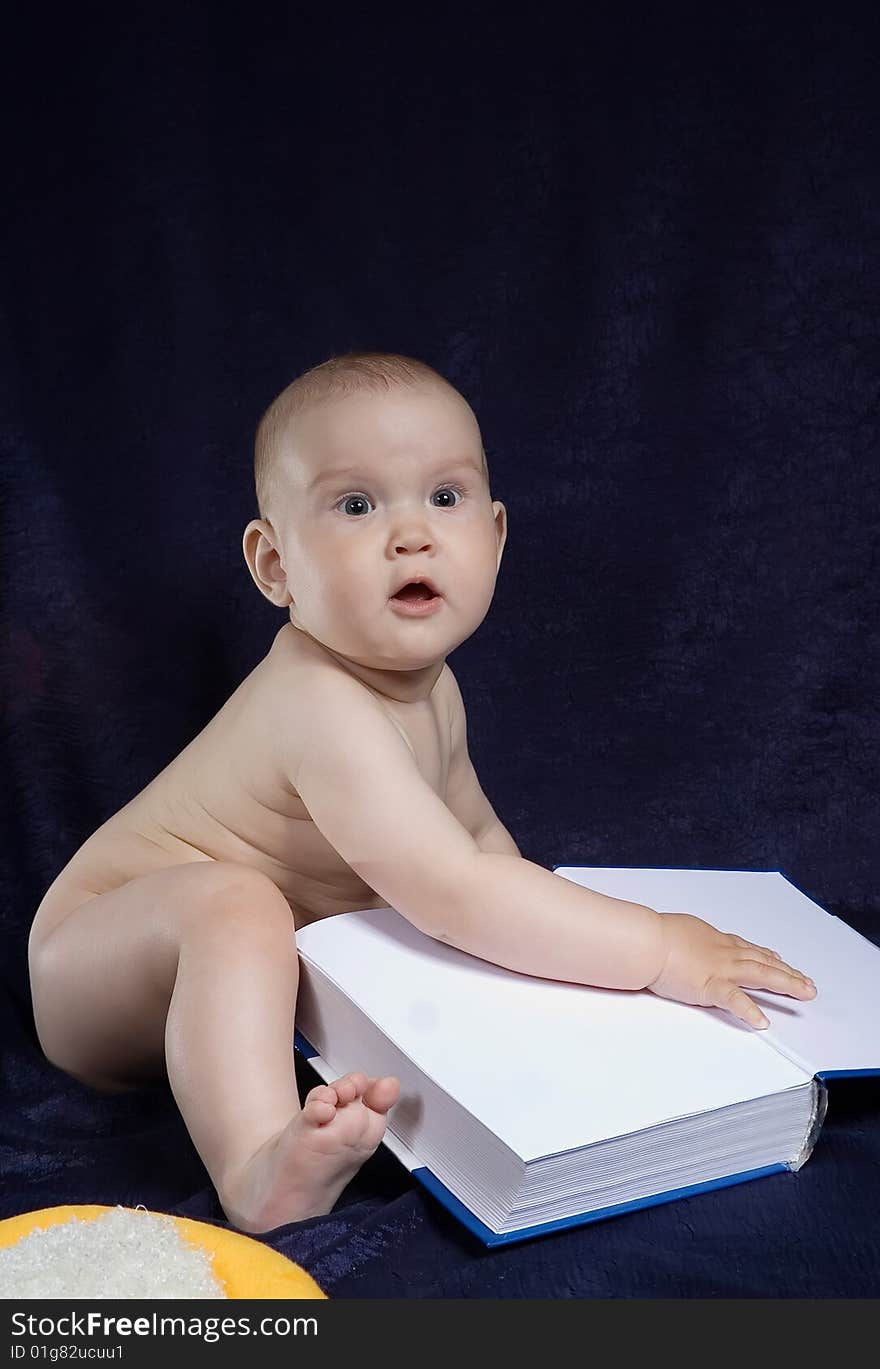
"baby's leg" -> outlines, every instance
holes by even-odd
[[[293,917],[284,896],[266,876],[248,866],[225,862],[194,862],[147,873],[112,891],[89,898],[44,935],[37,919],[28,948],[36,1028],[47,1059],[82,1081],[99,1088],[122,1088],[167,1074],[174,1096],[230,1220],[244,1230],[260,1231],[330,1210],[343,1187],[383,1137],[388,1110],[400,1091],[396,1079],[369,1080],[361,1073],[312,1090],[300,1112],[292,1044],[298,965]]]

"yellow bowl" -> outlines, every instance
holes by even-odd
[[[153,1216],[163,1217],[173,1222],[181,1239],[201,1251],[209,1258],[212,1270],[230,1299],[325,1299],[326,1295],[304,1269],[267,1245],[246,1235],[191,1219],[153,1212]],[[38,1228],[43,1229],[77,1218],[85,1222],[92,1221],[115,1209],[102,1205],[64,1205],[24,1213],[0,1221],[0,1248],[8,1247]]]

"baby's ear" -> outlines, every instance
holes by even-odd
[[[260,592],[275,606],[284,607],[292,603],[292,597],[288,590],[286,573],[278,550],[275,544],[275,535],[270,524],[263,520],[252,520],[245,529],[242,542],[243,553],[250,573]]]
[[[507,537],[507,513],[505,505],[499,501],[494,501],[492,506],[498,542],[497,555],[497,564],[499,569]]]

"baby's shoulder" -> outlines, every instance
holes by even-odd
[[[391,724],[416,756],[450,738],[451,744],[460,748],[464,724],[464,704],[453,672],[445,661],[428,705],[397,704],[385,699],[333,660],[312,640],[292,627],[281,629],[263,663],[267,690],[258,702],[258,711],[272,715],[279,753],[287,771],[296,772],[305,748],[330,735],[336,744],[361,744],[371,735],[385,736]]]
[[[297,709],[305,698],[314,707],[332,707],[353,694],[369,696],[371,692],[346,671],[308,637],[291,628],[280,631],[262,664],[268,689],[291,708]]]
[[[280,727],[277,731],[279,742],[287,750],[298,751],[321,722],[330,721],[343,730],[367,724],[371,716],[380,716],[383,712],[372,691],[330,659],[304,636],[292,628],[288,636],[282,629],[261,665],[263,686],[257,701],[260,710],[269,712]]]

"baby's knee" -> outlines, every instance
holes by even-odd
[[[287,899],[275,883],[260,870],[240,862],[212,862],[196,912],[199,931],[207,930],[216,932],[221,926],[233,932],[240,929],[252,934],[258,931],[281,938],[293,937],[295,933],[294,917]]]

